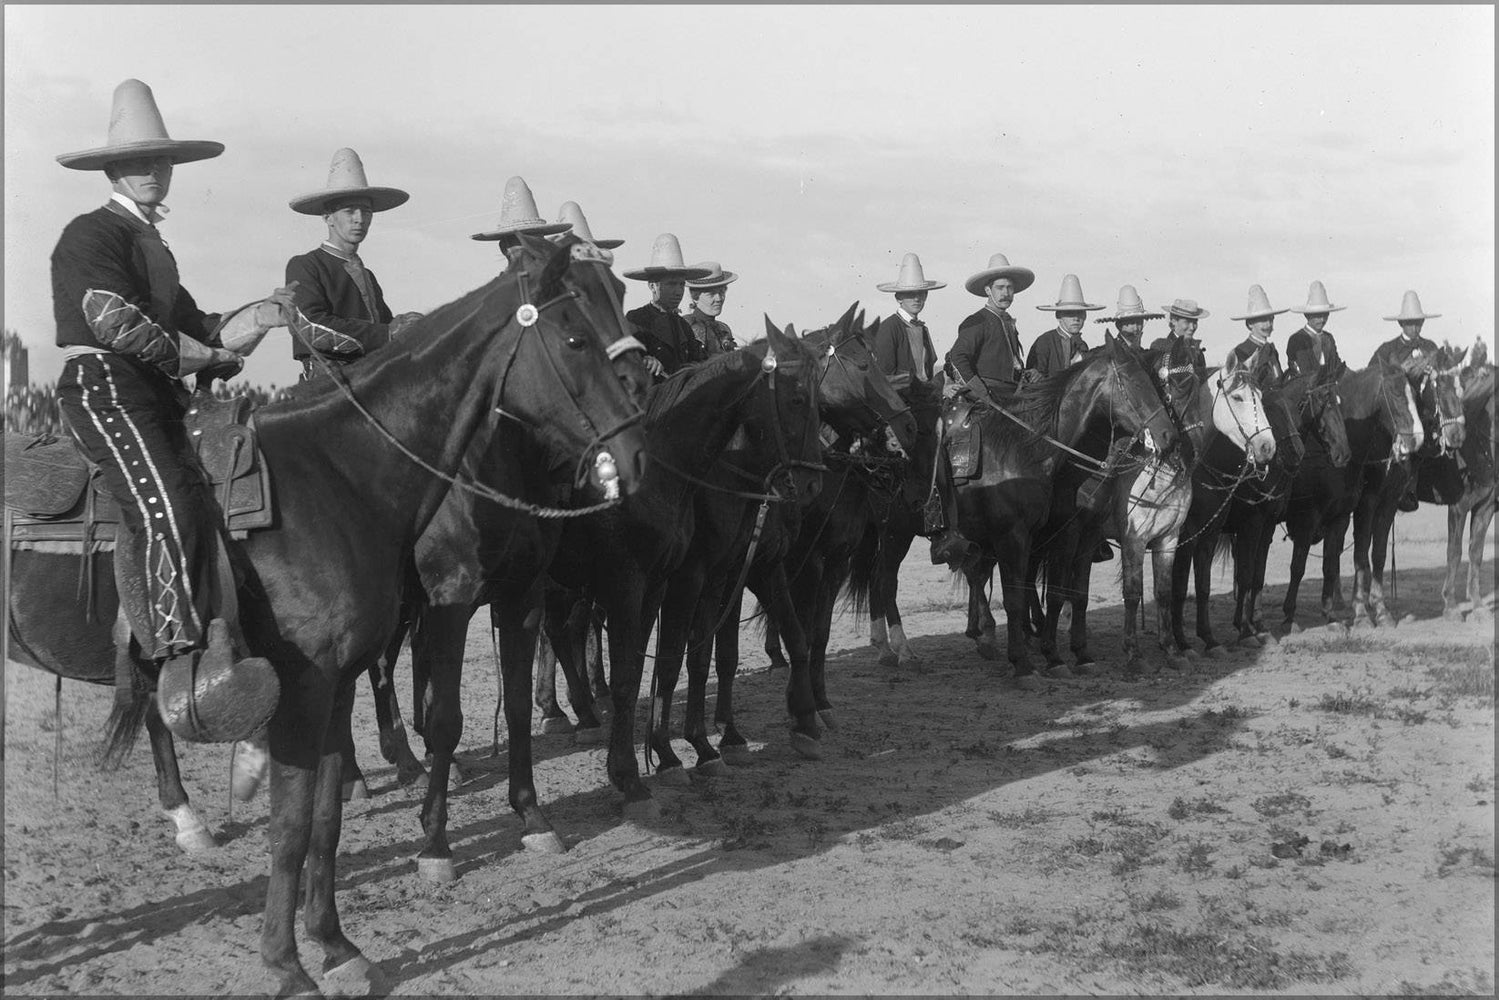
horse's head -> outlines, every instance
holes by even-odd
[[[804,500],[815,497],[821,487],[822,460],[818,382],[820,355],[811,344],[781,331],[766,317],[766,340],[758,341],[740,350],[759,368],[747,396],[741,424],[756,466],[769,470],[765,479],[771,487],[784,484],[792,497]]]
[[[863,338],[862,314],[856,315],[856,303],[833,326],[803,334],[803,340],[819,354],[819,403],[822,419],[841,433],[865,437],[887,426],[902,450],[909,454],[914,445],[917,431],[916,421],[909,408],[889,382],[879,371]]]
[[[1319,442],[1334,467],[1343,469],[1352,457],[1338,389],[1339,380],[1346,367],[1340,360],[1331,365],[1325,365],[1311,374],[1287,377],[1286,388],[1297,387],[1301,389],[1296,405],[1303,431]]]
[[[1180,440],[1180,430],[1159,390],[1153,374],[1147,369],[1144,355],[1110,333],[1106,333],[1104,346],[1089,352],[1068,371],[1076,371],[1066,384],[1066,396],[1059,414],[1058,429],[1063,428],[1063,410],[1076,406],[1075,412],[1084,424],[1095,414],[1105,415],[1114,430],[1138,439],[1151,454],[1168,455],[1176,448]]]
[[[1213,425],[1218,432],[1244,451],[1251,464],[1266,465],[1274,458],[1276,447],[1275,436],[1264,407],[1262,395],[1247,365],[1240,364],[1234,354],[1230,353],[1223,366],[1208,379],[1212,394]]]
[[[1466,349],[1459,349],[1445,343],[1432,357],[1418,364],[1406,366],[1416,395],[1423,428],[1437,442],[1442,453],[1453,453],[1460,449],[1465,436],[1465,421],[1461,375]]]
[[[1379,389],[1379,407],[1378,416],[1380,424],[1392,438],[1391,457],[1395,459],[1406,458],[1420,449],[1426,439],[1410,375],[1400,366],[1387,365],[1382,368]]]

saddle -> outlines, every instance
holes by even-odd
[[[75,550],[112,548],[121,519],[118,506],[105,487],[100,470],[86,459],[72,440],[52,436],[36,437],[5,433],[4,500],[11,524],[10,544],[14,547],[32,547],[43,542]],[[237,539],[254,529],[270,526],[274,518],[269,476],[257,444],[252,401],[244,397],[222,400],[196,395],[184,419],[191,443],[229,531]]]

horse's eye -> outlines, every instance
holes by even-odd
[[[569,347],[575,350],[581,350],[586,347],[588,342],[586,337],[578,334],[569,334],[566,338],[566,342]]]

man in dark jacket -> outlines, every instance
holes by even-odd
[[[1205,355],[1197,335],[1200,321],[1210,315],[1209,311],[1199,306],[1196,300],[1178,298],[1164,310],[1167,316],[1169,329],[1167,336],[1154,340],[1149,347],[1151,351],[1163,350],[1169,354],[1177,341],[1185,341],[1199,374],[1205,373]]]
[[[1442,314],[1425,314],[1416,292],[1412,290],[1405,293],[1400,314],[1383,319],[1399,323],[1401,332],[1399,336],[1380,345],[1371,358],[1370,365],[1383,364],[1401,366],[1413,359],[1419,362],[1433,356],[1439,348],[1435,343],[1421,335],[1425,319],[1437,318]]]
[[[86,456],[101,468],[106,486],[119,507],[125,532],[115,557],[123,588],[143,590],[145,619],[129,621],[142,655],[159,663],[158,691],[207,690],[221,686],[229,696],[273,671],[264,658],[242,658],[214,599],[218,519],[184,429],[188,395],[182,379],[206,372],[234,374],[268,330],[287,323],[292,292],[284,288],[230,316],[204,313],[180,282],[176,260],[158,231],[175,164],[217,157],[225,148],[219,142],[170,140],[149,86],[129,79],[116,89],[106,146],[57,157],[65,168],[103,171],[114,189],[109,203],[70,222],[52,252],[51,269],[58,344],[66,355],[56,391],[69,428]],[[163,707],[163,716],[177,734],[193,740],[205,737],[174,705]],[[145,565],[126,563],[124,552],[139,552]],[[238,739],[250,733],[215,735]]]
[[[1289,310],[1272,308],[1261,285],[1255,284],[1250,287],[1248,295],[1248,306],[1245,314],[1238,317],[1230,317],[1231,321],[1245,321],[1249,336],[1233,349],[1233,355],[1239,363],[1245,363],[1258,352],[1263,357],[1268,356],[1267,368],[1261,369],[1269,379],[1278,382],[1284,372],[1277,347],[1270,339],[1273,332],[1274,317]]]
[[[309,322],[307,337],[293,337],[293,357],[303,364],[303,381],[322,373],[313,353],[332,365],[345,365],[380,347],[421,315],[409,312],[393,318],[374,273],[366,268],[357,250],[367,237],[374,213],[404,205],[410,196],[403,190],[369,185],[358,153],[346,147],[335,152],[325,189],[293,199],[289,206],[300,214],[321,216],[327,227],[327,239],[316,249],[290,259],[285,267],[287,284],[297,284],[296,304]]]
[[[1290,309],[1304,315],[1304,326],[1287,340],[1287,362],[1301,372],[1312,372],[1328,366],[1334,366],[1340,361],[1334,336],[1326,327],[1330,313],[1343,310],[1346,306],[1335,306],[1330,303],[1323,283],[1318,279],[1310,284],[1307,305]]]
[[[662,233],[655,241],[650,262],[647,266],[623,273],[625,278],[647,282],[652,301],[626,313],[626,319],[632,323],[639,338],[645,345],[645,365],[658,382],[687,366],[708,359],[709,353],[697,339],[691,327],[678,311],[685,289],[685,281],[708,277],[712,268],[685,265],[678,239],[673,233]]]
[[[1058,300],[1054,305],[1037,305],[1038,309],[1056,313],[1057,327],[1041,335],[1033,344],[1025,367],[1043,377],[1066,369],[1088,349],[1081,333],[1088,311],[1102,310],[1105,306],[1086,303],[1077,276],[1070,274],[1064,276]]]

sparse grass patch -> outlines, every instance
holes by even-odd
[[[1453,975],[1444,976],[1440,982],[1427,986],[1421,986],[1405,980],[1400,981],[1397,994],[1407,996],[1494,995],[1494,983],[1488,972],[1482,969],[1474,969],[1471,974],[1456,973],[1455,979]]]
[[[1047,822],[1057,815],[1054,811],[1032,805],[1019,812],[1007,812],[991,811],[987,813],[987,818],[998,827],[1009,829],[1025,829],[1035,827]]]
[[[1182,904],[1180,898],[1169,891],[1157,889],[1147,896],[1131,898],[1132,911],[1138,913],[1157,912],[1178,909]]]
[[[1447,665],[1430,668],[1425,672],[1436,682],[1436,690],[1451,697],[1477,699],[1488,707],[1494,704],[1494,668],[1486,650],[1475,650],[1468,647],[1453,647],[1460,654],[1444,660]],[[1481,659],[1474,659],[1475,652]]]
[[[1283,989],[1299,982],[1332,982],[1353,974],[1353,965],[1344,951],[1325,955],[1295,951],[1281,952],[1270,938],[1253,935],[1221,937],[1200,931],[1183,931],[1153,923],[1132,926],[1122,939],[1106,940],[1100,945],[1101,952],[1138,973],[1165,973],[1195,987],[1219,984],[1238,989],[1255,990]]]
[[[1213,865],[1210,857],[1217,849],[1199,841],[1190,845],[1187,850],[1178,854],[1178,867],[1180,871],[1190,874],[1202,874],[1211,870]]]
[[[723,819],[723,833],[718,846],[725,851],[733,851],[743,849],[763,850],[770,847],[769,836],[775,832],[775,825],[754,815],[736,815]]]
[[[1268,818],[1273,818],[1297,812],[1310,813],[1312,804],[1310,798],[1290,790],[1270,796],[1264,796],[1255,800],[1251,804],[1255,811]]]
[[[1229,811],[1209,798],[1199,798],[1189,802],[1178,795],[1168,809],[1168,815],[1173,819],[1180,821],[1195,815],[1210,814],[1224,814]]]
[[[1444,877],[1456,869],[1467,867],[1494,869],[1495,865],[1494,857],[1486,848],[1452,844],[1446,840],[1438,843],[1437,852],[1438,867],[1437,871],[1438,877]]]
[[[1474,792],[1482,792],[1490,790],[1494,787],[1494,778],[1492,774],[1486,778],[1480,774],[1473,777],[1464,787],[1468,790]]]

